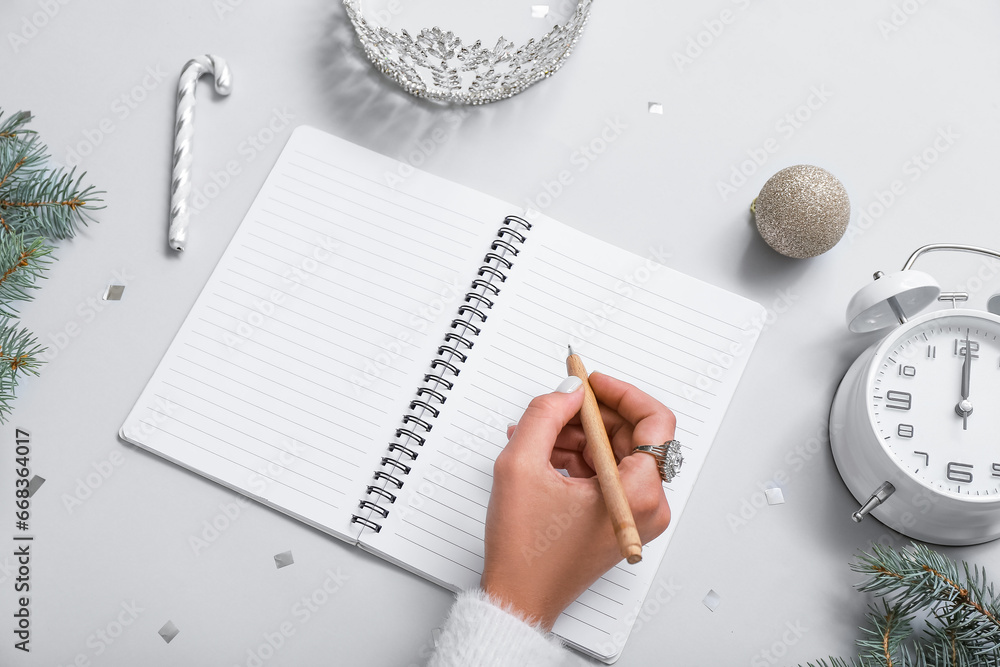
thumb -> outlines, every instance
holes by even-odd
[[[580,411],[584,396],[581,379],[571,375],[561,383],[555,392],[539,396],[533,399],[526,409],[506,447],[510,454],[533,465],[549,462],[557,437],[565,425]]]

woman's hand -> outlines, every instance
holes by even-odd
[[[622,558],[598,482],[578,415],[584,395],[579,379],[570,377],[555,392],[537,397],[531,402],[513,432],[508,431],[509,443],[496,459],[485,530],[485,564],[481,582],[483,590],[549,631],[562,611]],[[600,404],[602,416],[617,460],[622,483],[643,544],[660,535],[669,524],[670,513],[654,458],[646,453],[631,453],[636,445],[659,445],[674,438],[675,417],[663,404],[629,384],[597,372],[590,374],[590,384]],[[565,469],[571,476],[565,477],[556,469]]]

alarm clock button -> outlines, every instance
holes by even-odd
[[[939,286],[931,275],[914,269],[889,274],[882,275],[873,282],[859,290],[851,300],[847,309],[847,321],[849,329],[856,333],[864,333],[896,325],[900,323],[891,300],[895,300],[895,304],[902,315],[908,319],[936,300],[941,291]]]

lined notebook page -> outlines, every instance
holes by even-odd
[[[396,175],[399,163],[308,127],[300,127],[293,134],[218,265],[120,431],[123,438],[335,535],[354,541],[360,529],[349,521],[446,328],[507,207],[487,197],[416,171],[392,189],[386,177]]]
[[[669,406],[677,416],[677,438],[683,442],[683,472],[666,489],[672,512],[671,525],[663,535],[645,547],[643,561],[636,566],[618,565],[568,608],[554,630],[580,649],[606,660],[619,655],[632,624],[626,617],[639,606],[648,591],[758,335],[750,323],[763,312],[759,305],[543,218],[537,221],[469,358],[426,447],[407,480],[407,493],[396,502],[380,535],[363,535],[362,545],[454,589],[478,584],[483,565],[483,534],[494,460],[506,442],[506,425],[517,420],[533,396],[552,391],[565,376],[566,344],[571,343],[590,371],[599,370],[637,385]]]

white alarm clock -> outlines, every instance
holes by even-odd
[[[869,513],[895,531],[926,542],[950,545],[974,544],[1000,538],[1000,317],[991,312],[957,307],[958,302],[968,300],[968,293],[943,293],[931,275],[910,269],[917,258],[928,251],[955,250],[978,253],[1000,258],[999,252],[977,247],[952,244],[932,244],[916,250],[898,274],[875,273],[875,282],[858,291],[847,308],[848,327],[857,333],[896,326],[887,336],[865,351],[850,367],[835,394],[830,417],[830,439],[834,460],[848,488],[862,506],[851,518],[859,522]],[[917,314],[935,301],[943,304],[940,309]]]

